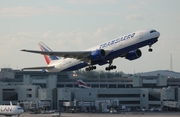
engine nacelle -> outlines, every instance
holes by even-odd
[[[94,51],[93,51],[90,56],[90,59],[93,61],[97,61],[103,59],[106,55],[106,54],[105,50],[101,49],[99,49]]]
[[[131,51],[127,54],[126,54],[125,58],[129,60],[134,60],[140,58],[142,54],[141,50],[137,49],[138,50],[133,50]]]
[[[42,73],[47,73],[46,69],[42,69]]]

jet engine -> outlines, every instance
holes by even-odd
[[[106,54],[105,50],[101,49],[99,49],[94,51],[93,51],[90,56],[90,59],[93,61],[97,61],[103,59],[106,55]]]
[[[141,50],[137,49],[135,50],[133,50],[126,54],[125,58],[129,60],[134,60],[140,58],[142,54]]]

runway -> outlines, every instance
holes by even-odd
[[[158,117],[156,116],[161,117],[180,117],[180,112],[131,112],[127,113],[129,112],[125,113],[112,114],[108,113],[61,113],[61,117],[121,117],[119,116],[124,117]],[[19,116],[21,117],[52,117],[51,114],[34,114],[24,113]],[[5,117],[2,115],[0,115],[0,117]],[[16,116],[11,116],[14,117],[18,117]]]

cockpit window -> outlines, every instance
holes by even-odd
[[[156,30],[151,30],[150,33],[157,32]]]

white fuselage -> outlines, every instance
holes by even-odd
[[[98,49],[111,50],[112,50],[111,54],[115,57],[114,58],[114,59],[118,57],[124,53],[119,53],[117,55],[117,50],[118,51],[126,48],[128,53],[132,47],[132,50],[140,48],[147,45],[152,45],[154,42],[153,38],[154,39],[158,38],[160,35],[160,33],[158,32],[150,33],[151,30],[140,30],[142,31],[138,31],[122,36],[104,43],[98,45],[87,50],[93,51]],[[78,68],[82,68],[88,65],[81,65],[81,64],[83,61],[72,58],[61,58],[61,59],[53,61],[48,65],[51,66],[55,66],[54,68],[46,70],[48,71],[46,72],[58,72],[63,71],[69,68],[76,66],[78,70]],[[116,55],[114,56],[115,53]],[[114,52],[114,54],[112,53]]]
[[[5,116],[17,115],[23,113],[24,111],[20,106],[10,105],[0,105],[0,115],[7,115]]]

